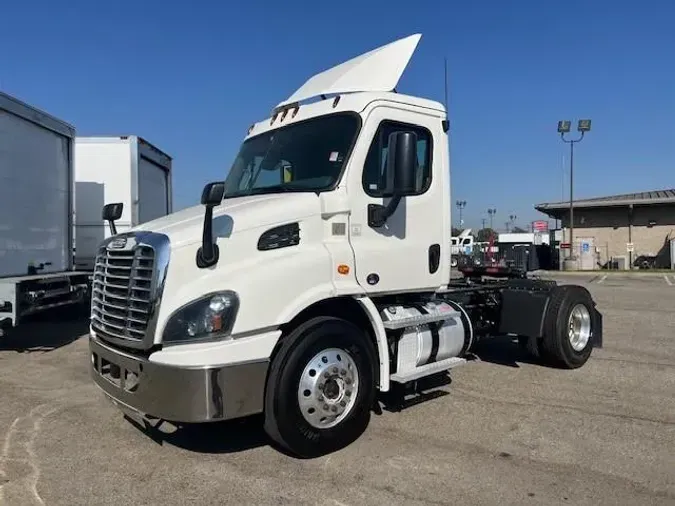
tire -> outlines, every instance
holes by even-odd
[[[320,456],[342,448],[354,441],[364,432],[370,422],[370,411],[375,398],[375,371],[376,352],[370,338],[355,325],[345,320],[329,317],[316,317],[302,324],[284,338],[278,352],[272,361],[266,385],[264,411],[264,428],[271,439],[296,456],[308,458]],[[321,421],[325,414],[327,420]]]
[[[583,287],[572,285],[562,285],[554,289],[548,308],[544,325],[544,334],[541,346],[542,354],[552,365],[567,369],[575,369],[584,365],[590,357],[593,347],[594,331],[597,326],[595,305],[589,292]],[[569,330],[573,321],[577,332]]]

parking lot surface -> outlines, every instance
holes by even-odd
[[[86,322],[35,322],[0,342],[0,505],[84,505],[275,504],[376,505],[501,504],[675,504],[675,278],[659,276],[560,276],[561,281],[579,283],[590,289],[604,315],[605,343],[580,370],[563,371],[530,364],[510,341],[497,340],[481,348],[478,359],[452,371],[450,384],[440,388],[441,395],[399,411],[374,414],[369,428],[359,440],[340,452],[314,460],[294,460],[269,446],[257,418],[178,430],[163,428],[164,434],[144,433],[126,420],[93,385],[89,377]]]

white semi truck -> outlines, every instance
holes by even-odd
[[[110,235],[109,227],[102,219],[101,210],[104,205],[111,202],[123,204],[123,213],[120,220],[116,223],[117,231],[124,232],[138,225],[172,213],[172,158],[167,154],[138,135],[118,136],[75,137],[76,221],[76,247],[75,262],[79,269],[92,270],[99,244]]]
[[[91,370],[94,381],[127,415],[181,424],[216,421],[263,413],[265,430],[274,441],[300,457],[324,454],[350,443],[365,430],[377,396],[463,364],[478,340],[501,333],[516,336],[526,348],[545,362],[565,368],[581,367],[602,339],[602,319],[589,292],[582,287],[538,280],[485,277],[450,281],[451,206],[448,119],[443,104],[394,91],[421,37],[415,34],[372,51],[316,75],[275,108],[269,117],[251,126],[225,181],[207,184],[202,195],[203,208],[188,208],[114,236],[101,243],[97,258],[91,310]]]
[[[0,92],[0,337],[10,328],[17,326],[22,318],[50,308],[86,303],[89,272],[77,271],[74,266],[74,208],[73,143],[75,131],[72,126],[11,96]]]

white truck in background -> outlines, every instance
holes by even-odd
[[[75,162],[76,240],[75,263],[79,269],[92,270],[98,247],[102,241],[110,236],[109,228],[102,218],[101,210],[106,203],[123,203],[123,213],[116,225],[118,232],[124,232],[143,223],[165,216],[173,211],[172,196],[172,157],[137,135],[125,136],[87,137],[75,137]]]
[[[0,337],[9,328],[17,326],[23,317],[54,307],[71,305],[86,301],[89,272],[81,272],[74,269],[74,192],[73,157],[75,129],[66,123],[0,91]]]
[[[99,247],[94,276],[88,361],[93,379],[103,392],[130,417],[171,422],[175,424],[211,422],[263,413],[265,431],[275,441],[297,456],[321,455],[349,444],[365,431],[379,393],[404,392],[422,380],[463,364],[478,341],[493,335],[513,335],[535,358],[569,369],[583,366],[602,339],[602,318],[586,288],[542,280],[499,277],[499,270],[491,267],[492,280],[481,275],[481,267],[472,270],[470,278],[451,280],[450,166],[447,110],[441,103],[396,92],[395,88],[421,37],[413,35],[369,52],[312,77],[265,118],[250,127],[225,181],[206,184],[201,199],[203,206],[185,209],[106,239]]]
[[[475,239],[472,233],[472,229],[465,229],[457,236],[451,236],[451,267],[456,268],[458,265],[458,260],[460,255],[472,255]]]

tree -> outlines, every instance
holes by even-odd
[[[452,227],[451,229],[451,233],[453,237],[457,237],[462,231],[462,230],[455,227]]]
[[[492,235],[493,236],[495,241],[497,238],[497,232],[492,229],[488,227],[483,229],[482,229],[477,232],[477,241],[480,242],[489,242]]]
[[[513,233],[527,233],[527,230],[524,229],[520,227],[516,226],[514,226],[511,231]]]

